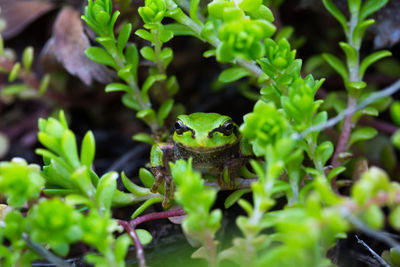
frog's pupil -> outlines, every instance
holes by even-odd
[[[230,131],[231,130],[233,129],[233,125],[230,123],[225,126],[226,130]]]
[[[181,126],[179,122],[176,122],[174,125],[175,129],[177,130],[181,128]]]

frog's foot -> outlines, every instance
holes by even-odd
[[[151,167],[151,171],[155,177],[155,180],[150,190],[152,193],[156,193],[157,192],[160,185],[164,180],[165,175],[166,177],[165,170],[165,169],[161,167]]]
[[[164,192],[165,190],[164,198],[162,204],[163,208],[167,208],[168,207],[170,203],[170,199],[172,199],[174,195],[174,184],[172,181],[171,176],[168,175],[164,177]]]

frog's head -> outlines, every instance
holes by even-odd
[[[199,112],[197,113],[193,113],[189,115],[179,115],[174,125],[174,130],[173,139],[175,143],[182,145],[190,149],[217,149],[224,146],[233,144],[237,142],[239,138],[238,127],[229,116],[225,116],[215,113],[203,113]]]

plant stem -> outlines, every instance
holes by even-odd
[[[160,212],[155,212],[144,215],[134,219],[128,222],[132,225],[135,226],[136,226],[147,221],[149,221],[159,219],[165,219],[171,217],[175,217],[179,216],[186,215],[186,212],[181,208],[179,209],[171,210]]]
[[[136,248],[136,255],[139,262],[139,266],[141,267],[145,267],[146,265],[145,256],[144,252],[143,247],[137,234],[135,230],[133,225],[127,221],[119,220],[119,224],[123,227],[133,241]]]
[[[357,98],[354,92],[350,91],[350,88],[347,88],[348,93],[347,108],[349,110],[351,110],[345,117],[342,129],[332,160],[332,164],[333,168],[338,167],[340,164],[339,155],[347,149],[348,143],[350,137],[352,126],[352,118],[355,112],[357,104]],[[360,81],[359,69],[360,61],[360,52],[359,54],[360,47],[354,43],[353,38],[353,33],[358,23],[358,13],[352,13],[350,20],[349,27],[349,31],[347,34],[347,43],[351,46],[356,50],[357,54],[357,58],[355,64],[347,64],[348,68],[349,76],[349,82],[353,82]],[[334,185],[336,180],[336,176],[332,180],[332,185]]]

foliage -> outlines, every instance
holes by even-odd
[[[337,56],[324,52],[323,58],[342,77],[350,111],[345,114],[340,137],[336,146],[318,127],[327,123],[332,108],[341,115],[345,107],[329,103],[333,96],[318,101],[315,96],[325,79],[316,80],[311,74],[304,77],[301,73],[302,61],[296,58],[296,52],[285,38],[271,38],[276,30],[273,13],[261,0],[213,0],[202,11],[199,0],[191,0],[187,10],[172,0],[146,0],[138,12],[144,23],[134,34],[150,44],[139,49],[129,41],[133,30],[132,23],[116,24],[120,13],[113,9],[111,0],[89,0],[82,18],[97,36],[96,41],[103,47],[93,46],[86,50],[86,55],[92,60],[113,69],[120,80],[106,85],[105,92],[122,91],[122,103],[135,111],[137,117],[149,126],[152,134],[140,133],[134,139],[152,144],[169,139],[166,125],[181,109],[173,98],[178,91],[177,77],[167,74],[167,69],[173,58],[173,49],[164,46],[176,35],[189,35],[207,43],[211,48],[203,54],[230,66],[219,75],[219,82],[230,83],[243,78],[259,87],[253,110],[245,115],[243,124],[239,128],[240,135],[252,146],[251,168],[257,177],[246,189],[235,191],[229,198],[229,206],[236,203],[246,212],[235,220],[239,233],[228,245],[221,246],[216,234],[221,229],[222,213],[220,209],[212,209],[221,185],[208,186],[191,159],[185,161],[181,159],[169,163],[170,174],[176,187],[175,200],[187,214],[181,226],[189,241],[197,241],[200,247],[192,257],[205,259],[210,266],[217,266],[223,262],[235,263],[242,266],[331,266],[325,253],[351,230],[373,231],[384,227],[385,217],[381,207],[388,207],[388,222],[395,229],[399,229],[399,208],[400,184],[390,181],[387,172],[375,167],[367,168],[354,174],[349,196],[339,195],[337,176],[352,168],[345,157],[355,143],[364,143],[378,134],[374,128],[357,126],[361,115],[377,115],[388,106],[375,101],[360,110],[355,110],[358,101],[366,98],[372,93],[363,79],[369,66],[378,60],[391,54],[387,51],[378,51],[360,60],[360,50],[365,31],[374,21],[368,17],[386,4],[387,0],[375,1],[348,0],[349,18],[344,15],[331,0],[323,0],[324,6],[341,25],[347,41],[339,43],[346,57],[345,65]],[[0,163],[0,190],[6,197],[11,211],[1,216],[0,238],[4,241],[0,248],[0,263],[12,267],[16,262],[27,263],[40,257],[27,240],[48,248],[57,255],[67,256],[72,243],[83,242],[93,249],[85,258],[88,263],[97,266],[126,266],[125,257],[132,238],[140,261],[144,258],[138,238],[149,243],[149,233],[144,230],[135,230],[135,221],[119,221],[112,216],[112,208],[142,203],[131,213],[131,218],[137,217],[149,206],[162,201],[164,192],[162,185],[156,194],[149,191],[156,179],[151,172],[143,167],[138,174],[143,186],[136,184],[122,173],[121,178],[126,190],[117,189],[117,172],[108,172],[100,177],[92,168],[95,155],[95,140],[92,132],[86,132],[79,149],[75,135],[69,128],[64,113],[60,112],[58,118],[39,119],[38,141],[45,147],[37,150],[44,163],[42,170],[36,165],[28,165],[22,158]],[[141,83],[138,76],[140,56],[151,63],[148,76]],[[399,123],[399,106],[397,102],[391,106],[391,114],[395,123]],[[29,72],[32,51],[24,52],[23,67]],[[9,75],[12,79],[19,73],[21,66],[16,64]],[[399,147],[400,135],[398,131],[393,137],[394,144]],[[275,206],[278,199],[285,201],[285,206],[280,209]],[[117,236],[119,222],[127,233]],[[242,197],[247,192],[251,192],[252,202]],[[39,198],[41,192],[51,199]],[[396,251],[391,253],[394,262]],[[23,208],[30,208],[24,215]]]

